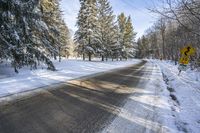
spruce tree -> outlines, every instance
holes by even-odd
[[[129,16],[126,23],[125,28],[124,38],[125,54],[126,58],[130,57],[134,57],[135,55],[135,51],[134,47],[135,43],[135,39],[136,33],[135,34],[134,29],[131,21],[131,17]]]
[[[114,30],[113,34],[116,41],[116,43],[113,43],[111,46],[112,60],[115,59],[119,60],[118,59],[120,58],[122,49],[121,46],[120,42],[118,41],[120,40],[119,35],[120,37],[119,27],[116,25],[114,29]]]
[[[117,35],[116,37],[117,31],[115,21],[115,15],[113,15],[112,7],[111,7],[109,2],[107,1],[109,0],[98,0],[98,12],[99,30],[99,36],[98,34],[99,41],[100,51],[99,51],[102,57],[102,61],[104,61],[104,57],[106,56],[106,59],[113,54],[112,49],[117,42]]]
[[[12,65],[15,69],[15,73],[19,71],[17,69],[22,67],[25,65],[29,65],[32,67],[36,68],[38,61],[42,61],[46,63],[47,64],[49,69],[54,70],[56,70],[55,69],[52,63],[49,59],[47,55],[43,50],[44,48],[48,51],[51,49],[43,44],[41,46],[41,42],[44,40],[45,34],[48,30],[46,24],[41,20],[41,16],[39,8],[39,1],[32,0],[26,1],[18,0],[20,1],[11,0],[7,1],[3,1],[1,0],[0,3],[0,10],[1,8],[0,16],[1,20],[0,26],[1,30],[0,37],[0,41],[3,46],[5,50],[4,54],[4,58],[11,60]],[[37,33],[42,33],[40,37]]]
[[[121,50],[120,51],[120,58],[124,58],[127,59],[129,57],[133,57],[135,54],[134,44],[137,44],[135,43],[135,39],[136,33],[135,34],[133,26],[132,24],[130,15],[128,18],[123,14],[125,13],[121,13],[118,17],[119,34],[119,42]]]
[[[50,58],[53,56],[58,55],[58,47],[61,41],[57,39],[61,38],[59,27],[58,28],[54,25],[59,25],[61,19],[61,14],[59,10],[59,5],[58,0],[54,1],[44,0],[40,1],[36,0],[17,0],[19,1],[13,0],[8,1],[4,0],[0,0],[0,44],[1,42],[0,49],[1,52],[0,57],[2,59],[6,59],[10,60],[16,72],[18,72],[17,68],[18,69],[28,64],[32,68],[37,68],[37,66],[40,62],[44,62],[50,70],[56,70]],[[55,2],[55,7],[51,5]],[[59,22],[53,22],[57,19]],[[56,16],[58,17],[53,17]]]
[[[59,26],[60,32],[60,36],[59,41],[60,39],[60,44],[61,44],[59,48],[59,60],[61,60],[60,58],[62,57],[60,56],[65,57],[69,57],[70,53],[69,50],[71,38],[70,32],[64,21],[65,20],[61,20]]]
[[[50,44],[51,42],[52,47],[55,47],[55,51],[53,52],[52,52],[55,59],[56,59],[56,56],[59,56],[59,61],[61,60],[61,56],[64,50],[65,51],[67,55],[68,50],[67,46],[69,41],[70,36],[69,35],[69,31],[67,27],[62,18],[61,11],[59,5],[59,0],[41,0],[41,8],[43,16],[43,20],[47,25],[49,29],[49,33],[48,33]]]
[[[75,49],[75,51],[79,54],[77,55],[81,55],[82,53],[83,59],[84,61],[85,59],[85,48],[87,43],[86,40],[86,35],[84,34],[87,34],[83,32],[85,31],[84,28],[84,24],[86,20],[86,5],[85,0],[80,0],[80,3],[81,7],[79,11],[78,18],[76,25],[78,28],[78,29],[75,33],[75,39],[74,37],[75,42],[77,45]]]
[[[118,38],[119,43],[120,47],[119,45],[120,49],[120,53],[119,51],[120,56],[120,60],[122,60],[122,58],[125,58],[125,37],[124,39],[125,34],[126,24],[127,18],[124,13],[122,13],[118,16],[118,20],[119,34],[119,40]]]
[[[98,25],[99,27],[97,16],[97,5],[96,0],[80,0],[81,6],[81,8],[79,12],[77,24],[78,29],[75,34],[75,40],[78,45],[77,44],[77,49],[78,53],[82,53],[83,55],[83,59],[85,58],[85,54],[87,54],[89,58],[89,61],[91,61],[91,59],[92,55],[96,54],[98,50],[98,38],[97,40],[98,32]]]

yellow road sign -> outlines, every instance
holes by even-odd
[[[180,64],[184,64],[185,65],[189,64],[189,58],[190,60],[189,56],[182,56],[179,62]]]
[[[183,47],[185,48],[181,49],[181,54],[185,56],[189,56],[195,54],[195,50],[196,52],[195,48],[194,48],[191,46],[186,46],[188,47]]]

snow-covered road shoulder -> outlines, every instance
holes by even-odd
[[[169,102],[171,103],[172,116],[174,117],[176,127],[178,131],[178,132],[193,133],[199,133],[200,131],[200,72],[194,70],[194,71],[189,70],[189,69],[185,72],[181,72],[180,76],[178,76],[178,71],[177,66],[173,65],[175,64],[171,62],[159,61],[152,61],[155,63],[159,65],[162,71],[164,79],[166,83],[168,90],[170,93],[170,98]]]
[[[103,130],[103,133],[122,133],[120,132],[127,133],[140,133],[138,132],[147,133],[186,133],[199,133],[200,131],[200,72],[188,70],[186,72],[182,72],[180,76],[178,76],[178,71],[177,66],[172,63],[164,61],[152,60],[148,60],[146,69],[144,72],[144,78],[142,75],[140,85],[134,89],[134,93],[130,96],[125,105],[125,106],[120,108],[121,112],[117,116],[110,125]],[[152,70],[152,74],[148,74],[148,70]],[[148,64],[153,64],[152,67]],[[142,87],[140,86],[146,84]]]
[[[171,107],[170,103],[168,101],[169,97],[169,93],[166,88],[167,88],[165,83],[163,80],[162,73],[159,66],[158,66],[153,63],[149,62],[150,63],[147,63],[142,71],[144,75],[140,77],[140,82],[137,87],[133,87],[133,93],[128,99],[126,103],[123,107],[120,108],[120,112],[117,116],[111,123],[110,125],[103,130],[103,133],[173,133],[171,132],[176,133],[177,131],[175,125],[174,127],[174,122],[172,114]]]
[[[0,64],[0,98],[15,94],[21,93],[22,92],[26,92],[30,90],[33,90],[38,88],[47,86],[53,84],[64,82],[68,81],[69,80],[101,72],[108,71],[112,69],[120,68],[139,63],[142,60],[139,60],[117,61],[99,62],[101,61],[92,62],[77,60],[63,60],[62,62],[54,61],[54,63],[57,69],[57,71],[50,71],[42,68],[45,68],[45,66],[41,66],[36,70],[31,70],[30,72],[30,68],[24,68],[19,70],[19,74],[14,73],[13,67],[12,69],[10,65],[11,64]]]

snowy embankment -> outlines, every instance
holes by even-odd
[[[168,90],[170,93],[170,100],[169,101],[171,105],[172,115],[175,122],[176,128],[177,128],[179,132],[194,133],[199,133],[200,131],[200,72],[194,70],[194,71],[189,70],[189,69],[185,72],[181,72],[180,76],[178,76],[178,71],[177,66],[173,65],[175,64],[171,62],[157,61],[153,61],[155,62],[159,65],[162,71],[164,79],[167,85]]]
[[[14,73],[14,69],[10,67],[10,64],[0,64],[0,98],[3,97],[10,95],[35,89],[53,84],[67,81],[68,80],[101,72],[106,71],[117,68],[124,67],[129,65],[136,64],[140,62],[140,60],[117,61],[111,62],[113,61],[103,62],[98,61],[94,62],[90,62],[78,60],[63,60],[62,62],[54,61],[57,71],[50,71],[45,69],[45,66],[41,66],[36,70],[31,70],[30,72],[30,68],[23,68],[19,70],[19,74]]]

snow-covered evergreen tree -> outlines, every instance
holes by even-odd
[[[44,13],[47,8],[52,2],[47,5],[43,5],[42,1],[36,0],[0,0],[0,44],[1,42],[0,49],[1,52],[0,57],[2,59],[9,59],[14,67],[16,72],[18,72],[17,68],[18,69],[26,65],[30,66],[35,69],[39,63],[39,62],[43,62],[48,65],[48,69],[55,70],[54,66],[50,59],[54,55],[58,54],[58,48],[55,42],[54,43],[55,34],[51,34],[54,29],[53,29],[48,21],[51,21],[49,16],[44,19],[46,14]],[[60,32],[57,32],[58,38],[60,37]],[[56,25],[56,23],[53,24]],[[48,0],[43,0],[46,1]],[[59,9],[54,9],[57,10]],[[56,32],[56,27],[55,30]]]
[[[133,57],[135,53],[134,46],[135,42],[135,38],[136,34],[134,31],[133,25],[132,24],[130,15],[128,18],[127,18],[124,13],[121,13],[118,17],[119,34],[119,42],[121,50],[120,51],[120,58],[124,58],[127,59],[129,57]]]
[[[115,15],[113,15],[112,6],[111,8],[110,4],[108,0],[98,0],[98,12],[99,30],[98,29],[99,36],[98,34],[99,44],[100,48],[98,52],[100,53],[102,57],[102,61],[104,61],[104,57],[106,57],[106,59],[111,56],[113,56],[113,54],[112,47],[113,49],[117,42],[117,35],[116,37],[117,31],[117,27],[115,23]]]
[[[69,30],[64,21],[65,20],[61,20],[59,27],[60,31],[60,39],[59,39],[61,43],[60,47],[59,48],[59,56],[65,57],[69,57],[70,53],[69,51],[70,47],[71,39],[71,35]],[[59,59],[60,61],[60,58]]]
[[[83,54],[83,59],[85,58],[85,54],[87,54],[89,58],[89,61],[91,61],[91,56],[95,54],[98,50],[99,49],[97,35],[98,37],[98,30],[99,24],[97,16],[97,4],[96,0],[80,0],[81,6],[78,17],[77,25],[78,29],[75,34],[75,40],[78,45],[77,48],[77,50],[79,54]]]
[[[76,25],[78,28],[78,29],[75,34],[75,39],[74,37],[75,42],[77,45],[75,49],[80,56],[82,53],[83,57],[83,60],[85,60],[85,48],[87,43],[86,40],[86,36],[85,34],[87,33],[84,33],[84,24],[86,20],[86,5],[85,0],[80,0],[80,5],[81,5],[78,16]]]
[[[47,25],[49,29],[49,39],[51,43],[52,46],[56,48],[55,50],[57,50],[53,53],[56,60],[56,58],[57,54],[59,57],[59,62],[61,59],[61,53],[62,55],[63,51],[66,51],[66,55],[68,52],[68,43],[70,38],[69,33],[69,31],[63,19],[62,20],[61,11],[59,5],[59,0],[41,0],[41,8],[43,16],[43,20]]]
[[[49,48],[39,44],[38,42],[42,40],[35,37],[36,33],[36,32],[40,32],[44,33],[48,30],[45,23],[41,20],[41,15],[38,8],[39,2],[35,0],[24,1],[20,0],[16,1],[17,0],[8,0],[10,1],[1,0],[0,3],[1,8],[0,9],[2,9],[0,13],[1,18],[0,29],[1,27],[0,40],[2,45],[5,50],[4,57],[5,57],[10,60],[11,60],[12,64],[15,69],[16,72],[18,72],[17,69],[20,68],[25,65],[30,65],[35,67],[37,66],[37,62],[40,60],[44,61],[48,66],[48,68],[53,70],[55,69],[52,63],[48,58],[46,54],[43,51],[44,48],[49,49]]]
[[[120,55],[120,59],[122,59],[122,56],[124,59],[125,55],[125,38],[124,40],[125,33],[126,23],[127,19],[124,13],[122,13],[118,16],[118,20],[119,34],[119,39],[118,39],[120,47],[120,53],[119,51]]]
[[[130,57],[132,58],[134,57],[136,53],[135,48],[136,44],[135,42],[136,32],[135,34],[133,26],[132,24],[131,17],[129,16],[126,23],[125,30],[124,38],[125,54],[126,58]]]
[[[127,18],[124,13],[120,14],[118,17],[118,25],[116,24],[115,19],[115,15],[113,15],[112,6],[111,8],[110,4],[108,0],[80,0],[81,7],[78,16],[77,25],[78,29],[75,34],[75,41],[77,45],[76,50],[77,51],[79,55],[83,55],[83,60],[85,60],[85,54],[88,55],[90,61],[91,59],[91,55],[96,55],[94,56],[101,55],[102,57],[102,62],[106,56],[106,59],[111,57],[112,59],[117,58],[121,58],[120,59],[124,58],[133,57],[134,53],[135,53],[133,45],[134,45],[135,34],[130,17]]]
[[[119,28],[116,24],[115,28],[114,37],[116,39],[116,43],[112,44],[111,47],[112,56],[112,60],[115,59],[119,60],[117,59],[121,58],[121,53],[122,49],[121,45],[119,41],[120,40],[119,36],[120,36]]]

